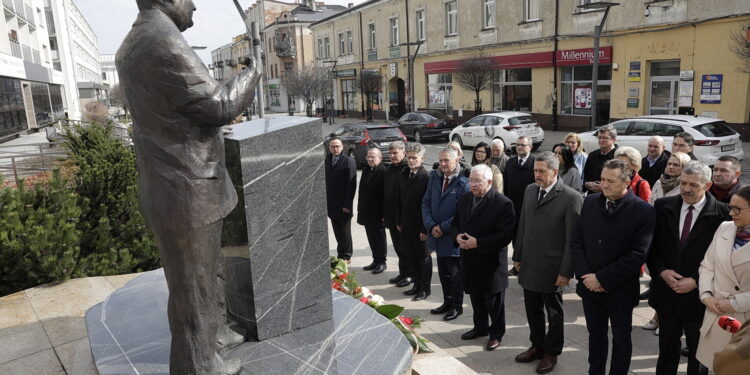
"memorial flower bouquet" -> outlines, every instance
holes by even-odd
[[[347,263],[342,260],[332,256],[330,260],[331,267],[331,271],[330,275],[332,288],[351,296],[359,301],[368,305],[392,322],[404,335],[406,339],[410,342],[415,354],[422,352],[428,353],[433,351],[427,345],[428,341],[417,333],[415,329],[421,326],[422,319],[418,317],[407,317],[401,315],[405,307],[393,304],[386,304],[384,298],[358,283],[353,273],[349,272]]]

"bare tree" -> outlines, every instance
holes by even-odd
[[[314,115],[312,111],[313,104],[317,98],[321,98],[325,100],[325,97],[330,95],[332,88],[331,77],[328,69],[311,66],[307,66],[301,69],[291,72],[287,72],[282,79],[282,84],[286,89],[288,96],[302,98],[306,104],[306,113],[309,118]]]
[[[376,71],[368,70],[362,70],[358,79],[353,82],[355,89],[363,95],[365,96],[366,113],[367,121],[369,122],[373,121],[372,106],[372,99],[381,89],[381,77]]]
[[[126,119],[127,118],[128,112],[128,106],[126,103],[126,99],[122,89],[121,85],[117,84],[111,88],[109,95],[111,105],[123,108]]]
[[[457,83],[466,90],[475,92],[475,115],[481,114],[482,109],[480,95],[481,91],[487,90],[492,88],[494,78],[491,59],[481,53],[463,61],[460,68],[455,75]]]
[[[750,42],[748,39],[750,24],[749,24],[739,28],[732,33],[730,41],[730,50],[735,54],[738,59],[738,70],[744,73],[750,73]]]

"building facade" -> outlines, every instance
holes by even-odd
[[[47,126],[64,117],[66,105],[63,93],[63,73],[53,69],[47,21],[43,12],[44,4],[42,0],[2,0],[4,17],[0,21],[0,74],[0,139],[28,130]]]
[[[352,82],[363,70],[376,71],[382,78],[382,92],[374,100],[375,116],[395,118],[412,108],[440,110],[462,122],[474,115],[474,94],[457,83],[456,76],[465,60],[480,56],[491,61],[494,78],[492,89],[481,92],[483,110],[517,110],[531,112],[545,128],[582,131],[590,127],[592,102],[596,99],[598,124],[637,115],[691,113],[722,118],[744,133],[750,116],[750,74],[740,71],[738,60],[731,48],[733,37],[750,25],[750,2],[739,0],[716,2],[685,0],[622,1],[610,9],[600,40],[597,98],[592,97],[593,32],[604,16],[603,10],[587,10],[578,7],[596,0],[371,0],[311,25],[315,40],[331,40],[330,51],[323,48],[316,49],[316,58],[337,58],[336,110],[359,117],[362,97],[351,90]],[[345,37],[350,29],[354,35],[350,45]],[[411,72],[409,55],[415,57]],[[337,42],[343,32],[345,42]]]

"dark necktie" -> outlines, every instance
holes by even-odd
[[[542,189],[541,189],[539,193],[538,202],[539,203],[543,200],[546,194],[546,190]]]
[[[519,165],[519,167],[522,167],[524,163],[523,164],[523,159],[521,158],[518,159]]]
[[[615,202],[610,200],[608,200],[606,204],[608,214],[609,214],[613,213],[615,206]]]
[[[692,223],[692,219],[694,207],[692,205],[688,207],[688,212],[685,217],[682,231],[680,239],[680,246],[683,247],[687,241],[691,228]]]
[[[414,178],[415,174],[414,172],[410,172],[409,178],[410,180]]]
[[[445,192],[449,184],[450,178],[445,176],[442,188],[442,192]]]
[[[336,156],[332,158],[332,165],[334,165],[334,167],[337,163],[339,158],[340,157]]]

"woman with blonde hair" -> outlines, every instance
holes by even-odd
[[[634,194],[646,202],[649,202],[651,194],[651,188],[647,181],[641,177],[638,173],[642,165],[642,155],[633,147],[624,146],[616,149],[614,156],[617,159],[623,160],[629,164],[632,170],[630,187]]]
[[[564,139],[564,143],[568,146],[573,154],[575,164],[577,168],[580,173],[582,183],[584,178],[583,171],[588,156],[585,152],[580,136],[578,134],[571,132],[566,135]]]
[[[679,178],[684,168],[691,160],[688,154],[680,152],[674,152],[668,159],[666,167],[664,172],[660,178],[654,185],[649,202],[653,205],[656,200],[663,197],[674,196],[680,194],[679,183]]]

